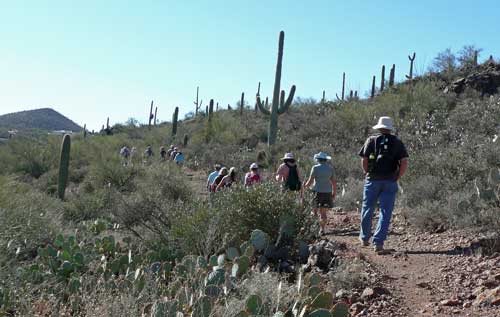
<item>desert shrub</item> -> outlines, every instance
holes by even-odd
[[[333,270],[328,273],[328,277],[329,279],[328,284],[331,289],[335,292],[342,289],[348,290],[351,289],[359,289],[363,287],[368,284],[368,277],[366,271],[365,263],[361,260],[355,258],[353,259],[345,259]]]
[[[354,210],[361,207],[363,195],[364,181],[362,178],[355,178],[349,177],[342,182],[338,184],[338,191],[336,201],[336,205],[340,206],[348,210]]]
[[[64,220],[71,221],[77,222],[99,218],[110,218],[112,214],[112,211],[115,207],[117,194],[110,188],[103,187],[90,192],[82,191],[71,193],[66,197],[67,203],[64,204],[63,210]]]
[[[303,205],[299,202],[297,193],[289,192],[283,192],[279,186],[273,183],[265,183],[248,189],[242,188],[236,188],[221,192],[217,194],[213,201],[213,211],[222,219],[220,224],[225,235],[226,243],[237,245],[247,239],[251,231],[255,229],[259,229],[269,234],[272,240],[276,240],[284,226],[289,228],[294,236],[300,239],[308,240],[315,234],[312,231],[313,224],[317,219],[311,215],[311,206],[305,201]]]

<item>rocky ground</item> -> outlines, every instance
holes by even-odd
[[[370,277],[370,285],[359,291],[339,291],[336,297],[344,297],[351,305],[351,316],[500,316],[500,252],[500,239],[482,240],[476,239],[478,235],[466,232],[448,231],[432,234],[411,230],[401,224],[396,220],[385,247],[391,251],[383,254],[377,254],[369,247],[362,247],[358,240],[359,212],[336,212],[330,217],[327,239],[346,246],[345,250],[341,251],[340,257],[356,257],[367,263],[365,269]]]

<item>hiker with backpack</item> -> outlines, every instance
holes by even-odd
[[[301,191],[302,187],[302,182],[300,181],[300,177],[297,165],[293,153],[286,153],[282,159],[283,163],[279,167],[275,175],[275,179],[282,184],[284,190],[293,191]]]
[[[161,146],[160,149],[160,159],[161,161],[165,161],[167,157],[167,151],[166,151],[164,146]]]
[[[166,159],[170,159],[173,151],[174,151],[174,145],[171,145],[169,149],[167,150],[166,155]]]
[[[122,164],[123,166],[127,166],[129,164],[130,152],[129,148],[125,145],[120,149],[120,155],[122,158]]]
[[[154,153],[152,149],[151,145],[148,145],[145,150],[144,153],[144,161],[145,163],[149,162],[150,158],[152,158],[154,155]]]
[[[337,185],[335,177],[335,173],[333,167],[328,162],[332,158],[325,153],[321,152],[314,155],[314,160],[318,163],[311,168],[310,176],[304,185],[305,188],[309,188],[313,184],[314,200],[314,204],[315,206],[314,213],[320,216],[320,235],[324,235],[327,223],[327,210],[333,208],[333,200],[335,199],[337,190]]]
[[[219,172],[219,175],[216,177],[211,185],[211,192],[215,192],[219,190],[219,186],[224,178],[225,177],[228,175],[228,170],[226,167],[222,167]]]
[[[244,183],[245,187],[249,187],[255,184],[256,184],[260,183],[262,179],[259,173],[259,167],[257,163],[252,163],[250,166],[250,170],[247,174],[246,172]]]
[[[219,173],[221,169],[221,165],[219,164],[215,164],[214,167],[214,171],[209,174],[206,185],[207,191],[212,192],[212,185],[217,177],[219,176]]]
[[[183,151],[178,150],[177,151],[174,158],[174,162],[178,165],[183,165],[185,158],[183,153],[181,152]]]
[[[237,176],[236,169],[235,167],[231,167],[229,170],[229,171],[221,180],[218,184],[216,190],[216,191],[220,191],[225,188],[228,188],[237,183]]]
[[[175,146],[170,154],[170,160],[174,161],[176,156],[178,152],[178,148],[176,147]]]
[[[360,234],[359,238],[363,246],[369,246],[372,233],[372,220],[377,202],[379,202],[379,220],[373,238],[374,251],[379,253],[384,251],[384,243],[387,237],[388,230],[390,223],[398,189],[398,181],[405,173],[408,167],[408,154],[402,141],[390,132],[395,131],[391,117],[380,117],[378,123],[372,128],[380,133],[369,137],[359,152],[359,155],[362,159],[362,168],[366,176],[365,179],[361,217]]]

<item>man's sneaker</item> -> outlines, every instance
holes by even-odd
[[[375,252],[380,253],[378,252],[383,252],[384,250],[383,245],[379,244],[375,244],[373,248]]]
[[[368,240],[364,240],[360,238],[359,239],[360,241],[362,246],[366,247],[370,245],[370,242]]]

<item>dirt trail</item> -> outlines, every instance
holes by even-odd
[[[360,218],[357,212],[332,214],[329,222],[330,232],[328,239],[346,243],[348,250],[372,264],[390,291],[392,296],[397,298],[399,305],[397,315],[402,316],[500,316],[500,307],[484,307],[484,305],[472,305],[474,299],[472,293],[475,288],[474,273],[480,280],[497,280],[500,272],[500,258],[498,254],[490,258],[465,255],[460,248],[470,246],[473,237],[459,233],[447,232],[440,234],[423,234],[409,231],[404,227],[396,224],[393,228],[386,243],[385,248],[396,250],[388,254],[380,255],[375,253],[371,247],[362,247],[358,239]],[[384,316],[382,310],[380,314],[368,312],[368,316]],[[481,281],[475,284],[481,286]]]

